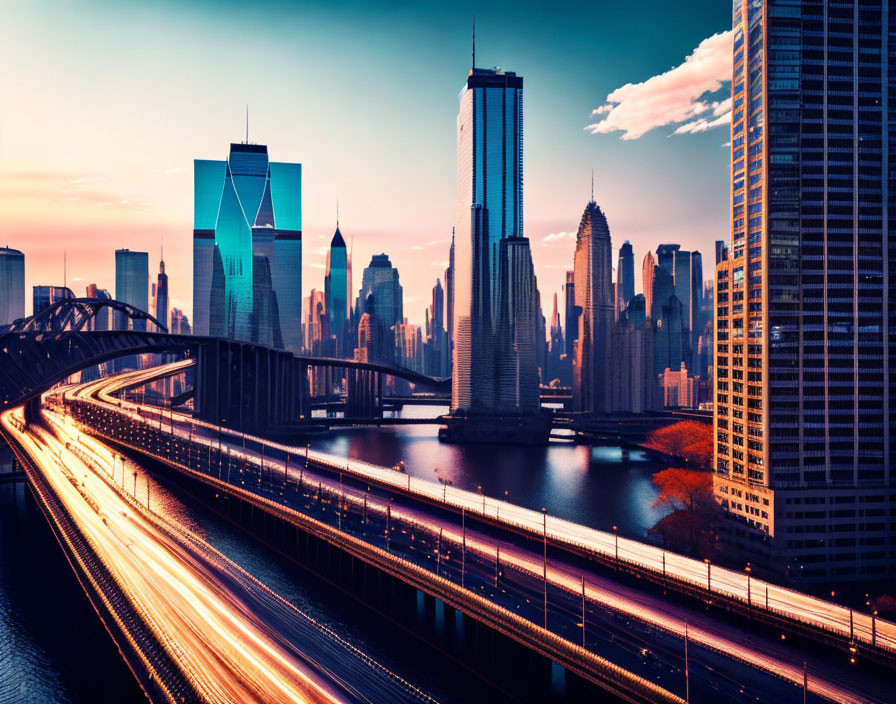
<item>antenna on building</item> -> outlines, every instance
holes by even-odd
[[[339,227],[339,202],[337,197],[336,204],[336,210],[337,230]]]
[[[475,14],[473,15],[472,30],[472,68],[475,69],[475,65],[476,61],[475,56]]]
[[[246,104],[246,138],[245,142],[248,146],[249,142],[249,117],[248,104]]]
[[[592,169],[591,172],[591,202],[594,202],[594,169]]]

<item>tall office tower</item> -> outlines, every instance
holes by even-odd
[[[634,254],[632,246],[627,239],[620,248],[618,257],[616,291],[615,311],[617,319],[634,296]]]
[[[702,331],[704,323],[703,315],[704,299],[703,301],[704,289],[702,256],[700,252],[695,250],[691,254],[691,290],[692,294],[690,312],[690,328],[692,337],[694,341],[692,347],[696,350],[696,339]]]
[[[535,287],[536,298],[535,303],[535,321],[536,325],[535,332],[536,359],[537,363],[539,384],[548,382],[544,381],[547,374],[547,331],[546,320],[542,309],[540,293],[537,284],[537,278],[536,276]]]
[[[423,345],[421,329],[418,325],[410,324],[406,320],[393,326],[394,339],[393,344],[395,351],[395,360],[398,365],[421,373],[423,372]]]
[[[652,311],[656,262],[652,252],[648,251],[643,260],[642,267],[642,285],[645,301],[646,315],[652,318]]]
[[[650,316],[653,321],[658,324],[662,324],[663,307],[674,294],[674,276],[661,266],[655,266],[652,283],[652,301],[650,309]]]
[[[609,228],[605,216],[593,198],[586,206],[578,229],[574,259],[575,303],[581,310],[575,358],[573,362],[573,396],[576,409],[585,412],[609,412],[611,408],[611,396],[609,386],[613,328],[615,320],[612,280],[612,246]]]
[[[271,345],[299,352],[301,344],[301,164],[269,162],[266,145],[231,144],[228,159],[224,161],[194,160],[194,227],[193,296],[194,326],[197,334],[219,336]]]
[[[33,286],[32,307],[32,311],[34,315],[42,311],[58,301],[76,298],[75,294],[68,288],[64,286],[37,285]]]
[[[326,342],[330,337],[330,332],[328,318],[326,311],[325,292],[311,289],[309,296],[305,299],[304,312],[304,350],[306,354],[317,356],[325,356]]]
[[[163,258],[160,262],[160,267],[157,280],[155,296],[155,308],[154,315],[158,321],[170,329],[169,318],[168,276],[165,272],[165,266]]]
[[[658,266],[674,277],[675,271],[675,253],[680,249],[680,245],[674,244],[662,244],[657,247],[656,253],[657,265]]]
[[[449,251],[449,265],[445,272],[446,317],[446,330],[450,344],[453,345],[454,325],[454,308],[455,286],[455,228],[452,228],[452,236],[451,245]],[[451,355],[449,353],[449,360]]]
[[[24,254],[17,250],[2,246],[0,250],[0,326],[8,325],[14,321],[25,317],[25,261]]]
[[[612,391],[612,412],[641,413],[658,409],[658,398],[656,376],[654,372],[654,346],[655,338],[654,329],[646,314],[646,300],[644,294],[638,294],[632,298],[616,324],[612,340],[611,371],[610,387]]]
[[[496,402],[500,412],[536,414],[540,407],[540,397],[537,352],[537,317],[541,312],[536,308],[538,296],[528,237],[505,237],[500,242],[498,251],[499,263],[499,293]]]
[[[458,176],[456,226],[457,240],[454,297],[454,342],[452,410],[487,411],[496,409],[495,380],[497,364],[494,341],[499,321],[496,314],[499,301],[499,244],[502,239],[523,236],[523,78],[511,72],[472,67],[461,94],[457,122]]]
[[[403,321],[403,291],[399,281],[399,273],[397,269],[393,268],[388,256],[385,254],[373,255],[370,264],[363,270],[361,291],[358,298],[364,302],[369,294],[373,294],[373,301],[375,318],[383,327],[384,332],[388,331],[391,327]]]
[[[732,229],[730,257],[716,268],[715,495],[727,513],[734,549],[752,550],[768,564],[798,579],[829,584],[835,580],[884,579],[896,573],[893,545],[896,390],[893,314],[896,309],[896,251],[888,239],[896,229],[894,151],[896,54],[893,50],[896,15],[885,3],[767,0],[734,2],[734,27],[731,140]]]
[[[673,293],[661,308],[661,320],[656,329],[655,354],[655,372],[660,375],[667,369],[677,370],[686,359],[687,344],[686,339],[686,331],[683,327],[683,306],[677,297]]]
[[[427,337],[424,348],[424,372],[432,376],[441,377],[449,377],[450,342],[444,326],[445,312],[445,297],[441,282],[438,278],[432,292],[432,303],[426,310],[427,328]]]
[[[337,227],[327,255],[327,266],[325,278],[325,306],[331,333],[336,337],[336,355],[342,357],[348,354],[349,341],[347,337],[348,305],[350,298],[348,275],[348,260],[346,246],[337,223]]]
[[[132,251],[128,249],[120,249],[115,251],[115,299],[121,302],[127,303],[144,312],[149,312],[149,278],[148,253]],[[115,323],[115,329],[128,329],[128,318],[120,313]],[[133,320],[132,325],[135,330],[146,330],[146,320]]]

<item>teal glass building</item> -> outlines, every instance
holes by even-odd
[[[194,276],[193,309],[195,334],[225,337],[259,343],[300,352],[301,345],[301,164],[270,162],[266,145],[231,144],[227,161],[194,160]]]
[[[337,224],[328,254],[325,281],[325,308],[331,332],[335,337],[337,356],[344,357],[351,348],[346,338],[348,315],[349,292],[348,287],[348,259],[346,245]]]

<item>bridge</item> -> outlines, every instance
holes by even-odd
[[[310,418],[312,406],[307,377],[311,368],[336,369],[344,373],[347,381],[347,411],[352,417],[375,418],[383,414],[383,377],[394,376],[445,394],[450,389],[450,379],[430,377],[397,365],[348,359],[314,357],[247,342],[200,336],[173,335],[154,317],[127,304],[113,300],[84,298],[60,301],[28,319],[18,321],[0,335],[0,411],[34,400],[44,391],[81,370],[125,356],[166,353],[195,360],[194,401],[198,417],[245,430],[289,428],[301,418]],[[110,314],[119,330],[107,330]]]
[[[808,695],[824,701],[886,701],[872,678],[838,664],[845,655],[892,668],[896,654],[896,625],[732,570],[682,557],[652,546],[597,531],[501,501],[352,460],[270,442],[177,413],[124,402],[113,395],[128,385],[146,383],[154,373],[147,369],[71,391],[57,402],[83,429],[162,462],[191,483],[191,493],[201,495],[237,520],[248,520],[269,539],[315,540],[423,593],[435,602],[450,606],[482,626],[564,667],[565,671],[635,701],[685,694],[678,683],[665,682],[667,694],[646,688],[643,672],[618,673],[602,647],[633,629],[644,629],[646,648],[665,663],[678,661],[685,629],[689,623],[693,669],[702,657],[705,678],[721,667],[733,683],[770,702],[780,678],[796,687],[804,683],[803,660],[809,663]],[[699,688],[700,673],[691,669],[691,686]],[[623,633],[610,622],[623,616]]]

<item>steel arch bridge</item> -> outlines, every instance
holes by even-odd
[[[59,301],[35,316],[17,321],[6,332],[0,332],[0,411],[29,401],[75,373],[116,358],[151,353],[168,353],[197,359],[197,412],[208,417],[240,418],[250,426],[281,423],[306,412],[304,378],[309,367],[326,367],[346,369],[363,409],[370,407],[370,398],[379,396],[378,375],[389,375],[442,390],[450,387],[450,379],[429,377],[413,370],[388,364],[344,359],[313,357],[242,341],[190,335],[173,335],[154,317],[130,305],[115,300],[82,298]],[[130,329],[106,330],[102,316],[111,313],[118,316],[118,326]]]

